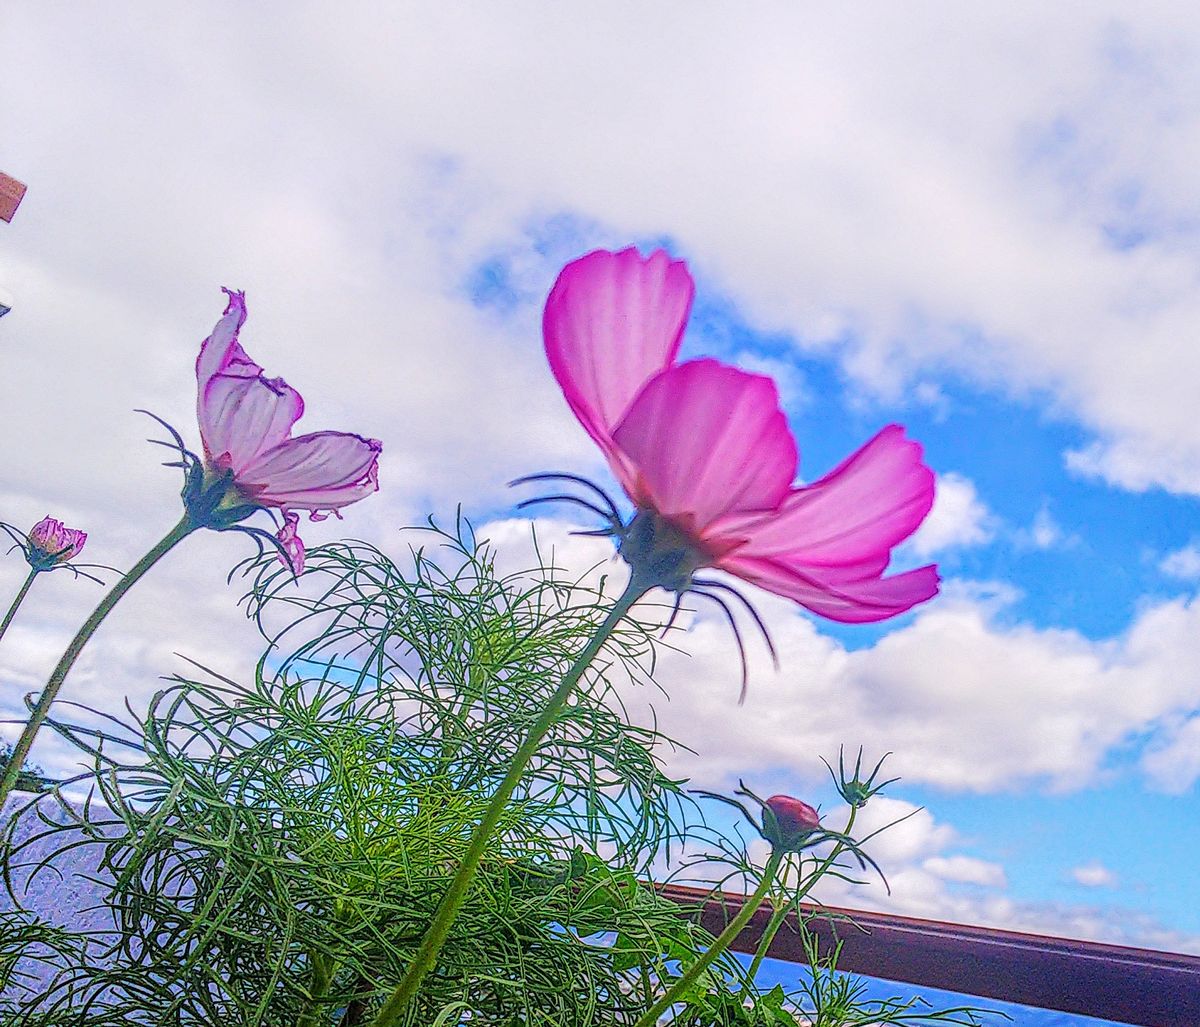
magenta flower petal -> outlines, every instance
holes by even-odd
[[[694,293],[694,284],[684,262],[674,261],[661,249],[645,259],[631,247],[618,253],[597,250],[565,266],[547,299],[543,321],[546,352],[552,369],[574,414],[610,460],[614,458],[611,435],[645,382],[675,362]]]
[[[773,380],[705,359],[680,364],[654,377],[643,389],[614,433],[614,441],[638,472],[630,497],[640,506],[648,506],[702,538],[708,526],[723,515],[745,511],[772,512],[787,495],[797,470],[797,447],[779,405],[778,393]]]
[[[824,568],[790,564],[772,559],[760,560],[733,556],[720,559],[718,566],[766,590],[797,602],[813,612],[832,620],[845,623],[866,623],[884,620],[902,613],[937,594],[940,582],[936,566],[931,565],[888,577],[880,577],[882,559],[861,566],[863,577],[852,579],[845,568]]]
[[[277,533],[276,537],[283,550],[279,555],[280,562],[284,564],[294,575],[298,576],[303,572],[305,564],[305,546],[298,534],[299,515],[290,511],[284,511],[284,524]]]
[[[766,800],[764,804],[774,814],[778,828],[784,834],[790,836],[812,832],[820,827],[820,819],[818,811],[806,802],[786,795],[773,795]]]
[[[237,483],[249,498],[264,505],[304,509],[315,513],[337,510],[378,490],[378,456],[383,446],[379,441],[348,433],[320,432],[291,439],[263,453],[250,465],[238,473]]]
[[[776,512],[733,516],[714,526],[714,532],[747,538],[737,557],[787,558],[787,562],[810,564],[853,564],[872,559],[885,559],[890,549],[913,533],[928,513],[934,500],[934,475],[923,462],[921,445],[905,438],[903,427],[891,424],[831,472],[813,484],[792,490]]]
[[[261,374],[253,377],[220,373],[210,378],[203,390],[199,412],[199,423],[206,459],[222,469],[232,469],[236,477],[261,454],[285,442],[304,409],[302,397],[282,379],[266,379]]]

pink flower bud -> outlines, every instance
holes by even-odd
[[[765,805],[774,816],[781,840],[792,839],[808,834],[820,827],[819,815],[816,809],[801,800],[783,795],[774,795],[765,800]]]
[[[27,556],[28,561],[35,569],[47,570],[65,563],[77,556],[83,549],[87,536],[83,531],[65,527],[61,521],[48,516],[33,526],[28,535],[29,550]]]

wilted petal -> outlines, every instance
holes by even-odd
[[[377,491],[378,457],[383,445],[378,441],[347,433],[320,432],[291,439],[264,453],[237,476],[238,485],[252,500],[266,505],[318,511],[336,510]]]
[[[903,427],[891,424],[830,473],[813,484],[793,490],[776,512],[766,516],[732,516],[713,526],[717,533],[747,539],[735,554],[739,557],[786,558],[786,562],[810,565],[854,564],[882,557],[916,530],[931,508],[934,496],[934,475],[923,463],[921,445],[905,438]]]
[[[253,464],[256,458],[286,441],[294,424],[303,413],[304,404],[301,396],[282,379],[268,379],[261,376],[243,377],[221,373],[210,379],[203,391],[198,413],[201,436],[207,460],[222,468],[232,468],[239,480],[244,469]]]
[[[283,550],[279,555],[280,562],[284,564],[294,575],[298,576],[303,572],[305,564],[305,546],[298,534],[299,515],[290,511],[284,511],[284,524],[277,533],[276,537]]]
[[[634,247],[619,252],[595,251],[565,266],[547,299],[543,321],[546,353],[552,370],[573,412],[609,458],[613,458],[611,435],[641,388],[650,378],[675,362],[694,293],[693,282],[684,262],[674,261],[661,249],[644,259]]]
[[[679,364],[659,374],[646,385],[614,433],[615,443],[637,472],[630,495],[637,505],[651,507],[702,539],[709,525],[721,516],[740,511],[772,511],[787,494],[796,473],[797,448],[781,409],[774,381],[707,359]]]
[[[261,374],[262,368],[249,358],[238,342],[238,334],[247,316],[244,293],[226,288],[222,290],[229,298],[225,312],[211,334],[202,344],[196,363],[198,399],[202,399],[205,386],[214,375],[221,373],[244,377],[253,377]]]

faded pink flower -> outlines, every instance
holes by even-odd
[[[39,570],[48,570],[66,563],[78,555],[83,549],[88,535],[84,531],[65,527],[62,522],[54,518],[47,516],[32,528],[27,537],[28,544],[27,559],[31,566]]]
[[[292,437],[292,428],[304,411],[303,398],[281,378],[267,378],[239,344],[238,334],[247,316],[243,292],[224,289],[230,299],[223,316],[203,345],[197,359],[197,413],[203,446],[206,477],[215,480],[229,476],[233,498],[223,499],[222,508],[235,508],[237,504],[283,509],[286,522],[277,537],[289,556],[303,565],[303,545],[296,532],[297,518],[291,510],[308,510],[312,519],[320,519],[377,491],[379,441],[348,433],[327,431]]]
[[[605,454],[615,476],[639,511],[622,533],[622,553],[654,583],[682,593],[690,586],[694,570],[717,567],[839,622],[870,622],[894,616],[935,595],[940,581],[933,565],[884,578],[892,549],[914,532],[931,508],[935,483],[918,444],[905,438],[903,427],[889,425],[833,471],[812,484],[797,487],[798,451],[771,379],[706,359],[676,363],[695,288],[685,265],[659,250],[646,259],[632,248],[616,253],[596,250],[564,267],[547,300],[543,324],[547,357],[572,411]]]

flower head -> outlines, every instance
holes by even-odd
[[[202,478],[197,479],[189,505],[207,525],[223,528],[262,507],[282,509],[286,518],[278,538],[293,566],[303,564],[303,544],[296,533],[297,517],[289,511],[306,510],[315,521],[378,490],[379,441],[348,433],[327,431],[292,437],[292,428],[305,410],[302,397],[281,378],[268,378],[239,344],[238,335],[247,315],[244,294],[226,289],[229,300],[222,318],[201,347],[197,360],[197,414],[204,453]]]
[[[792,849],[820,827],[820,816],[815,808],[803,801],[786,795],[774,795],[765,800],[763,807],[763,834],[776,847]]]
[[[739,810],[760,835],[777,851],[800,852],[824,841],[844,837],[822,827],[818,810],[802,800],[784,795],[774,795],[764,801],[751,791],[743,782],[739,780],[739,786],[733,793],[752,801],[759,807],[760,819],[756,819],[744,803],[734,798],[698,789],[696,793],[720,801]]]
[[[901,426],[889,425],[824,478],[797,487],[798,451],[771,379],[706,359],[676,363],[695,288],[685,265],[659,250],[646,259],[633,248],[619,252],[595,251],[564,267],[547,301],[543,325],[549,363],[574,414],[603,451],[617,479],[639,512],[621,531],[623,556],[654,583],[681,592],[701,567],[718,568],[796,602],[825,617],[842,622],[878,621],[896,615],[937,594],[939,579],[934,565],[884,577],[892,548],[914,532],[931,508],[935,485],[918,444],[907,439]]]
[[[79,555],[85,544],[88,535],[83,531],[66,527],[60,520],[47,516],[37,523],[29,532],[25,549],[27,562],[36,570],[49,570],[66,563]]]

